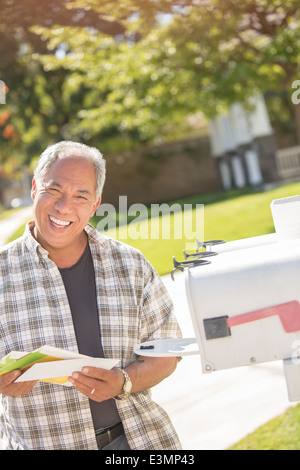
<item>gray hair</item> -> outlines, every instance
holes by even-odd
[[[69,141],[62,141],[47,147],[40,157],[36,168],[34,172],[34,176],[37,182],[42,182],[53,163],[59,159],[74,156],[74,157],[87,158],[94,164],[96,176],[96,201],[101,196],[105,180],[106,172],[105,160],[99,150],[81,143]]]

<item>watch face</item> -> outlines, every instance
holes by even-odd
[[[130,393],[131,389],[132,389],[132,385],[131,381],[126,381],[125,385],[124,386],[124,392],[126,393]]]

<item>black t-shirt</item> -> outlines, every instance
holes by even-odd
[[[104,357],[102,346],[96,292],[95,275],[92,257],[88,243],[85,251],[77,263],[73,266],[69,268],[60,269],[71,309],[73,321],[79,352],[92,357]],[[95,429],[111,426],[120,422],[120,419],[114,399],[110,399],[100,403],[90,400],[90,405]]]

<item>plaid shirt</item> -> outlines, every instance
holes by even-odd
[[[105,358],[120,358],[120,366],[125,367],[136,358],[133,349],[135,345],[147,340],[180,336],[180,331],[173,314],[172,303],[159,277],[140,252],[122,243],[112,240],[96,231],[92,226],[88,225],[85,230],[88,235],[95,271],[101,335]],[[31,235],[32,222],[27,225],[23,236],[0,250],[0,358],[12,350],[31,351],[45,344],[78,352],[70,308],[62,279],[56,265],[48,258],[48,254]],[[97,448],[88,398],[79,393],[72,387],[38,382],[30,393],[18,398],[1,395],[3,408],[0,417],[1,449],[88,449],[92,450]],[[116,402],[129,444],[132,449],[181,449],[177,435],[165,411],[151,400],[151,391],[132,394],[127,400]]]

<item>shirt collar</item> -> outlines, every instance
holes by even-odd
[[[33,230],[35,225],[35,221],[33,220],[28,222],[25,228],[23,236],[26,244],[29,249],[34,255],[35,259],[38,264],[45,261],[48,262],[50,261],[48,257],[48,251],[42,247],[40,243],[37,241],[33,235]],[[93,245],[96,248],[99,243],[103,246],[108,238],[104,235],[99,232],[89,223],[84,229],[88,236],[89,243]]]
[[[30,251],[30,252],[34,254],[35,259],[38,264],[40,263],[42,259],[48,258],[48,254],[47,250],[45,250],[35,238],[33,235],[33,231],[35,224],[34,220],[27,222],[23,236],[26,245]]]

